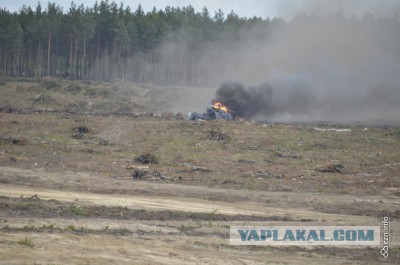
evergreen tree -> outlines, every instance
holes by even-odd
[[[68,10],[64,11],[55,3],[49,3],[44,11],[39,1],[35,8],[22,6],[20,10],[12,14],[5,9],[0,9],[0,72],[5,75],[24,76],[61,76],[77,79],[107,80],[126,79],[138,82],[148,82],[164,84],[201,85],[211,84],[216,80],[237,74],[238,70],[231,66],[235,64],[235,53],[242,42],[250,39],[267,43],[276,33],[280,34],[294,29],[300,25],[315,25],[326,23],[345,29],[344,33],[363,32],[363,28],[367,27],[375,32],[383,32],[387,29],[397,33],[400,22],[395,18],[377,19],[368,13],[360,19],[348,19],[339,13],[327,18],[319,18],[313,15],[301,14],[288,23],[281,18],[263,19],[257,17],[247,18],[240,17],[232,11],[226,16],[220,8],[212,17],[206,6],[198,13],[192,6],[176,7],[167,6],[164,10],[153,9],[146,13],[139,3],[135,11],[107,0],[102,0],[95,3],[93,7],[76,6],[73,2]],[[398,43],[397,38],[398,34],[394,34],[390,41],[384,42],[382,33],[377,38],[366,34],[362,35],[368,43],[382,42],[387,48],[387,54],[395,54]]]

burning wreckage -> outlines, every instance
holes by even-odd
[[[232,121],[233,117],[229,112],[228,108],[225,106],[220,102],[217,102],[212,105],[211,105],[207,108],[207,112],[202,114],[199,114],[195,112],[189,112],[188,116],[190,120],[221,120]]]

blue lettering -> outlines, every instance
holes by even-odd
[[[334,230],[334,241],[344,241],[344,230],[342,229],[338,230]]]
[[[307,238],[307,241],[310,241],[311,238],[313,241],[319,241],[319,238],[317,233],[316,230],[310,230],[309,234]]]
[[[293,233],[292,230],[286,230],[283,240],[284,241],[288,240],[289,239],[291,241],[295,241],[295,238]]]
[[[249,230],[245,230],[245,231],[241,229],[239,230],[238,231],[241,237],[241,241],[246,241],[247,235],[249,232]]]
[[[355,230],[347,230],[346,233],[346,241],[356,241],[357,239],[357,231]]]
[[[273,241],[279,241],[278,236],[278,230],[273,230]]]
[[[306,230],[296,230],[296,240],[298,241],[302,240],[300,241],[305,241],[305,234]]]
[[[257,233],[257,230],[251,230],[249,235],[247,239],[247,241],[251,241],[252,240],[256,241],[260,241],[260,239]]]
[[[367,230],[367,232],[365,235],[364,230],[358,230],[358,241],[374,241],[374,230]]]
[[[328,241],[330,240],[326,240],[325,235],[325,230],[320,230],[320,241]]]
[[[268,238],[271,238],[272,236],[272,231],[270,230],[261,230],[261,240],[264,241]]]

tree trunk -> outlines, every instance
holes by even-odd
[[[191,78],[191,85],[196,86],[196,79],[195,64],[196,60],[195,59],[195,50],[196,49],[192,48],[192,66],[191,73],[192,71]]]
[[[86,33],[84,34],[83,49],[83,75],[86,76]]]
[[[70,42],[70,64],[69,69],[70,67],[70,72],[69,74],[70,80],[73,76],[73,42],[71,37]]]
[[[48,56],[47,61],[47,75],[50,76],[50,66],[51,50],[51,37],[52,33],[53,32],[49,31],[48,36],[48,54],[47,58]]]
[[[78,39],[76,36],[75,41],[75,67],[76,65],[75,79],[78,79],[79,77],[79,69],[78,54]]]

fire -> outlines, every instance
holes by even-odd
[[[220,102],[216,102],[213,106],[213,108],[221,110],[225,112],[228,112],[228,108],[225,106]]]

